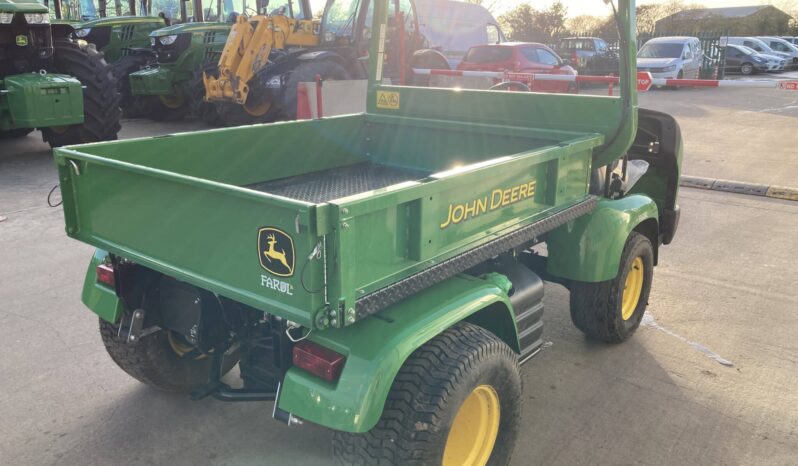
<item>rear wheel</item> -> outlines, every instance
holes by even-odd
[[[119,105],[120,98],[110,66],[105,61],[102,54],[96,51],[93,45],[67,40],[54,40],[54,67],[57,72],[73,76],[87,87],[83,90],[84,120],[82,124],[58,127],[42,128],[43,140],[54,147],[70,144],[115,140],[120,127],[121,111]]]
[[[335,432],[333,440],[333,452],[338,465],[411,465],[476,466],[508,464],[516,441],[520,423],[520,407],[522,387],[517,356],[505,343],[483,328],[467,323],[459,323],[431,340],[413,353],[398,372],[386,401],[382,417],[370,432],[362,434]]]
[[[741,66],[740,71],[741,73],[746,76],[751,75],[754,73],[754,68],[753,64],[749,63],[745,63]]]
[[[449,70],[451,69],[446,57],[439,51],[431,49],[423,49],[415,52],[410,61],[410,67],[411,85],[426,87],[430,85],[430,75],[417,75],[411,71],[414,69]]]
[[[317,75],[321,77],[322,81],[339,80],[345,80],[350,79],[350,75],[341,64],[331,60],[327,59],[323,60],[305,62],[299,65],[291,74],[288,80],[285,90],[285,94],[283,98],[283,111],[286,118],[290,120],[296,119],[297,115],[297,97],[298,84],[302,82],[315,82]]]
[[[627,240],[621,256],[619,271],[614,279],[597,283],[573,282],[571,286],[570,305],[571,318],[575,326],[589,337],[607,342],[620,342],[626,340],[635,332],[645,312],[653,278],[653,246],[646,236],[633,231]]]
[[[116,81],[117,89],[120,95],[120,105],[123,111],[125,117],[132,118],[148,116],[144,114],[145,109],[143,100],[143,96],[133,95],[130,83],[130,74],[143,69],[151,65],[154,60],[150,55],[139,53],[127,55],[123,57],[112,66],[112,72]]]
[[[143,383],[162,390],[183,393],[189,393],[193,390],[201,387],[208,382],[211,372],[212,358],[203,355],[191,357],[191,353],[194,348],[181,336],[168,330],[162,330],[143,337],[135,344],[129,345],[123,337],[118,336],[119,327],[100,318],[99,327],[103,343],[112,360],[129,375]],[[225,356],[222,374],[228,372],[237,362],[237,355]]]
[[[183,95],[151,95],[145,97],[145,105],[146,110],[145,116],[156,121],[176,121],[182,119],[188,115],[191,109],[189,99]]]

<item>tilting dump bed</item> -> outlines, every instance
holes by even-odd
[[[68,235],[163,273],[308,327],[349,324],[422,288],[532,238],[590,208],[588,189],[592,153],[605,137],[597,132],[561,131],[479,121],[464,122],[442,119],[365,114],[319,120],[282,123],[71,147],[56,150]]]

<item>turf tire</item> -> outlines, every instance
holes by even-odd
[[[396,377],[387,398],[382,415],[376,426],[366,433],[359,434],[335,432],[333,438],[333,452],[336,465],[440,465],[451,426],[460,407],[475,387],[487,384],[494,388],[499,397],[500,407],[499,431],[488,465],[508,465],[518,435],[521,417],[522,385],[517,356],[505,343],[483,328],[467,323],[459,323],[434,338],[415,351],[405,362]]]
[[[622,252],[618,275],[612,280],[593,283],[573,281],[570,288],[570,311],[572,323],[589,338],[612,343],[622,342],[630,337],[638,327],[645,312],[653,278],[653,263],[654,257],[652,245],[648,238],[638,232],[632,232],[629,236]],[[627,321],[623,319],[621,310],[623,293],[627,275],[634,259],[639,256],[643,262],[643,282],[640,296],[633,314]]]
[[[167,331],[160,331],[144,337],[136,344],[130,345],[117,336],[118,326],[99,318],[100,334],[105,347],[112,360],[125,372],[142,383],[161,390],[186,394],[206,384],[210,377],[212,358],[206,357],[199,359],[178,356],[169,343]],[[237,354],[226,356],[222,372],[226,374],[238,361]]]
[[[120,127],[121,110],[119,105],[120,99],[110,65],[107,64],[102,55],[93,45],[68,39],[54,40],[54,67],[56,72],[69,75],[77,79],[86,87],[83,91],[84,115],[84,123],[58,128],[42,128],[42,139],[52,147],[74,144],[102,141],[115,140]]]

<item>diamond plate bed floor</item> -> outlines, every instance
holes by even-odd
[[[296,176],[252,184],[245,187],[263,192],[312,203],[321,203],[404,182],[418,180],[428,176],[427,172],[392,167],[371,163],[362,163],[353,165],[314,172]]]

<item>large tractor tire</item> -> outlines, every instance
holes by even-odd
[[[4,130],[0,130],[0,139],[9,139],[25,137],[33,131],[34,131],[34,128],[20,128],[2,131]]]
[[[468,323],[459,323],[431,340],[413,353],[404,364],[397,375],[387,398],[381,418],[372,430],[363,434],[336,432],[333,438],[333,452],[337,465],[430,465],[457,466],[508,465],[518,435],[521,415],[522,385],[516,353],[496,336],[482,328]]]
[[[310,61],[300,64],[291,74],[288,80],[283,101],[283,111],[286,119],[294,121],[297,117],[298,84],[302,82],[316,82],[316,76],[320,76],[322,81],[339,80],[346,80],[351,79],[350,75],[342,65],[330,59],[321,59],[323,60]]]
[[[154,58],[149,55],[141,53],[135,53],[124,56],[112,66],[112,71],[117,84],[117,89],[120,95],[120,105],[125,117],[131,118],[144,117],[146,109],[143,96],[132,95],[130,81],[130,74],[148,67],[154,62]]]
[[[209,380],[213,358],[204,356],[191,357],[189,354],[193,348],[180,336],[166,329],[143,337],[135,344],[131,345],[118,335],[118,326],[99,318],[99,327],[103,343],[112,360],[129,375],[143,383],[158,389],[186,394],[205,385]],[[232,369],[238,361],[237,354],[225,356],[222,375]]]
[[[430,75],[417,75],[411,70],[417,69],[449,70],[450,66],[445,56],[439,51],[432,49],[423,49],[415,52],[410,61],[410,65],[409,76],[412,76],[411,80],[411,84],[415,86],[428,87],[430,83]]]
[[[597,283],[571,282],[570,311],[572,320],[575,326],[590,338],[612,343],[620,342],[629,338],[638,327],[646,309],[652,283],[654,254],[652,245],[648,237],[633,231],[628,238],[622,253],[618,275],[614,279]]]
[[[42,139],[53,147],[74,144],[102,141],[115,140],[120,127],[121,110],[119,104],[120,98],[110,66],[105,61],[102,54],[91,45],[66,39],[54,40],[54,65],[57,72],[73,76],[83,84],[84,122],[77,125],[42,128]]]
[[[150,95],[144,97],[144,117],[150,118],[156,121],[175,121],[180,120],[188,116],[191,111],[190,99],[183,95]]]
[[[221,117],[215,104],[204,100],[206,93],[203,78],[203,73],[218,69],[215,63],[202,64],[194,73],[192,80],[189,86],[190,92],[190,102],[192,113],[207,125],[213,127],[223,126],[224,122]]]

